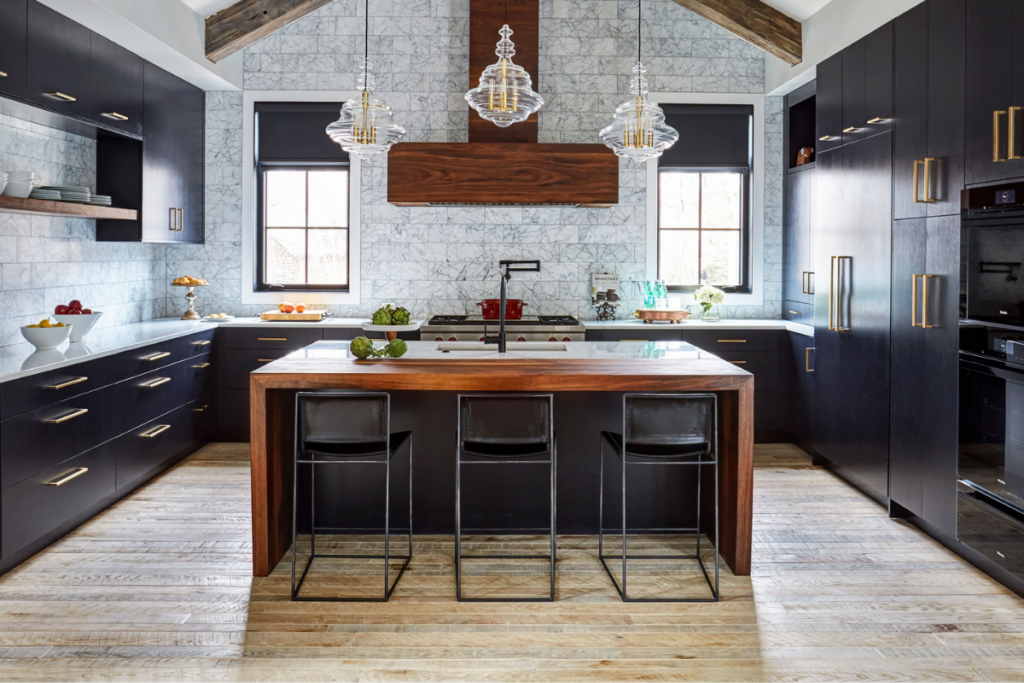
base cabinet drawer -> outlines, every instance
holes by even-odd
[[[294,351],[287,349],[269,349],[263,350],[239,349],[220,355],[223,359],[223,366],[221,370],[221,384],[223,388],[232,389],[248,389],[250,385],[249,373],[273,361],[288,355]]]
[[[246,389],[222,389],[219,393],[218,411],[219,429],[222,438],[248,440],[250,431],[250,391]]]
[[[106,357],[38,374],[4,383],[0,392],[0,419],[5,419],[99,389],[115,381],[117,362],[116,357]]]
[[[72,521],[115,492],[115,463],[113,450],[101,446],[25,480],[2,492],[2,556],[5,560],[20,551],[37,550],[57,539],[46,536]]]
[[[185,364],[186,401],[193,401],[208,397],[212,397],[215,384],[216,370],[212,360],[212,354],[204,354],[191,357]]]
[[[772,351],[734,351],[729,350],[715,352],[720,358],[734,364],[738,367],[751,373],[755,376],[755,391],[776,391],[781,390],[779,367],[779,353]]]
[[[716,353],[720,351],[775,351],[779,349],[781,338],[788,333],[784,330],[764,330],[760,331],[724,329],[720,330],[686,330],[684,337],[685,341],[704,350]]]
[[[188,362],[186,361],[132,378],[116,385],[117,405],[121,406],[118,434],[123,433],[185,403],[187,399],[186,373]]]
[[[227,349],[287,349],[296,350],[323,339],[323,328],[267,327],[265,328],[222,328],[218,330],[218,346]]]
[[[791,321],[809,325],[813,325],[815,320],[814,309],[814,305],[799,302],[787,301],[783,301],[783,318]]]
[[[122,489],[149,475],[151,471],[193,446],[197,439],[194,431],[197,420],[190,404],[178,408],[126,433],[116,440],[116,488]]]
[[[622,329],[614,330],[588,329],[585,334],[585,340],[589,342],[632,342],[683,341],[683,331],[680,326],[672,326],[661,324],[651,324],[643,329]]]
[[[215,329],[204,332],[188,336],[187,339],[188,352],[190,356],[194,356],[209,353],[213,350],[213,346]]]
[[[132,377],[152,371],[178,362],[187,358],[189,354],[188,337],[180,337],[139,349],[118,354],[117,358],[122,370],[117,379]]]

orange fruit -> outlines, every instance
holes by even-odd
[[[299,303],[295,305],[295,310],[297,313],[301,313],[305,312],[306,308],[307,308],[305,303]]]

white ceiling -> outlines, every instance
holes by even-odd
[[[804,21],[826,5],[831,0],[765,0],[765,2],[797,20]],[[203,17],[208,17],[234,4],[237,0],[181,0]]]

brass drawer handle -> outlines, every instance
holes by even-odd
[[[78,98],[56,91],[46,93],[50,96],[61,100],[67,102],[76,102]]]
[[[720,339],[716,341],[719,343],[747,343],[747,340],[743,339],[735,340],[737,339]]]
[[[995,111],[993,115],[993,162],[1004,162],[1008,159],[1001,157],[1000,128],[1000,117],[1006,115],[1008,111]]]
[[[212,364],[208,362],[207,362],[192,366],[193,368],[198,369],[204,369],[210,366]]]
[[[801,315],[801,313],[797,311],[789,310],[788,313],[792,315],[799,316]]]
[[[734,364],[740,365],[745,364],[748,362],[746,361],[728,361]]]
[[[167,383],[171,381],[171,378],[167,377],[161,377],[163,378],[158,378],[146,384],[140,385],[144,388],[154,388]]]
[[[150,431],[140,435],[141,438],[153,438],[166,431],[171,428],[171,425],[159,425]]]
[[[129,117],[116,112],[106,112],[102,113],[104,117],[119,121],[128,121]]]
[[[62,417],[58,418],[47,419],[43,421],[48,424],[60,424],[78,417],[88,413],[89,409],[79,409]]]
[[[193,412],[203,412],[206,410],[206,406],[202,406],[204,407],[192,408]]]
[[[267,362],[272,362],[278,359],[264,358],[258,358],[257,361],[262,363]]]
[[[0,77],[8,77],[8,73],[3,71],[0,71]]]
[[[869,124],[878,124],[883,122],[887,120],[883,117],[876,117],[866,122]]]
[[[199,346],[203,346],[210,345],[212,341],[208,340],[202,340],[194,342],[193,343],[194,345]]]
[[[288,341],[288,338],[258,338],[258,341]]]
[[[815,347],[805,347],[805,372],[810,373],[816,372],[810,367],[809,359],[810,353],[817,348]]]
[[[153,355],[145,357],[141,360],[151,361],[155,361],[171,356],[171,352],[159,352]]]
[[[52,390],[59,390],[65,388],[88,381],[88,377],[82,376],[68,381],[61,384],[47,386],[47,389]]]
[[[843,130],[844,133],[849,133],[857,131],[859,129],[856,127],[849,127]]]
[[[79,467],[72,472],[56,480],[44,483],[44,485],[58,487],[88,472],[90,470],[84,467]]]

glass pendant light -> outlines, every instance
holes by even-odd
[[[638,60],[632,71],[630,91],[636,98],[619,105],[616,109],[612,123],[600,132],[601,141],[619,156],[641,162],[659,157],[678,140],[679,134],[675,129],[665,123],[664,113],[660,107],[645,100],[648,90],[648,83],[645,75],[647,71],[640,58],[641,46],[641,34],[642,0],[638,1]]]
[[[465,96],[466,101],[483,118],[503,128],[525,120],[543,106],[544,102],[543,98],[533,90],[531,77],[524,68],[513,63],[511,58],[515,55],[514,43],[509,39],[513,33],[507,22],[507,0],[505,0],[505,24],[499,31],[501,38],[497,44],[496,54],[499,58],[498,62],[487,67],[481,75],[478,87],[471,89]]]
[[[363,92],[359,98],[349,100],[343,105],[339,120],[329,125],[326,130],[329,137],[341,146],[343,150],[362,159],[381,153],[386,153],[394,144],[402,141],[408,132],[401,126],[394,122],[391,108],[382,100],[372,96],[375,84],[372,72],[372,65],[368,58],[369,16],[369,0],[366,1],[366,24],[364,61],[357,88]]]

